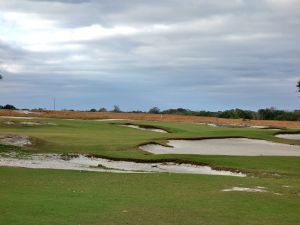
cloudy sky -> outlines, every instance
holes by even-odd
[[[182,107],[198,110],[220,110],[232,108],[256,109],[274,106],[281,109],[300,109],[300,98],[296,91],[296,83],[300,76],[300,0],[151,0],[67,0],[63,1],[31,0],[0,0],[0,73],[4,75],[4,79],[0,81],[0,104],[13,104],[21,108],[35,108],[39,107],[52,108],[52,98],[56,99],[58,108],[83,109],[105,107],[109,109],[118,104],[122,110],[146,110],[155,105],[162,109]]]

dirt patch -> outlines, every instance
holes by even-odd
[[[168,147],[157,144],[148,144],[140,146],[141,150],[155,154],[189,154],[212,155],[223,155],[246,156],[300,156],[300,146],[285,144],[278,143],[262,140],[243,138],[219,138],[215,139],[211,138],[210,139],[194,140],[169,140],[167,143]]]
[[[26,145],[30,145],[32,144],[29,138],[25,136],[11,135],[0,135],[0,144],[11,145],[15,146],[22,147]]]

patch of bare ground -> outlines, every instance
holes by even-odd
[[[29,137],[25,136],[15,135],[0,135],[0,144],[9,145],[11,145],[21,147],[28,145],[31,145],[31,141],[30,141]]]

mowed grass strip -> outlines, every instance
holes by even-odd
[[[120,224],[152,224],[171,224],[190,225],[197,224],[220,225],[270,224],[275,225],[283,224],[287,225],[298,224],[300,220],[300,203],[298,194],[299,190],[299,179],[281,178],[246,178],[198,175],[160,174],[119,174],[53,170],[40,170],[16,168],[2,168],[0,170],[0,224],[10,225],[29,224],[55,224],[59,225],[72,224]],[[236,186],[241,187],[247,187],[264,186],[268,192],[262,193],[230,192],[223,192],[222,190]]]

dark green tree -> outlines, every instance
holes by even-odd
[[[103,107],[99,109],[98,112],[107,112],[107,109],[104,107]]]
[[[112,112],[118,113],[122,112],[119,106],[118,105],[114,105],[114,108]]]
[[[15,110],[16,110],[18,109],[14,106],[9,104],[2,106],[2,109]]]
[[[155,114],[159,114],[160,113],[160,109],[158,107],[155,107],[151,108],[148,112],[148,113]]]

